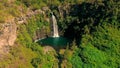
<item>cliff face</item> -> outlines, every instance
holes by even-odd
[[[9,45],[10,46],[14,45],[14,43],[17,37],[17,26],[18,28],[20,24],[26,23],[27,21],[27,19],[29,19],[34,15],[39,14],[43,14],[46,21],[49,22],[50,22],[50,19],[46,17],[46,13],[45,15],[46,11],[47,11],[51,10],[47,7],[44,7],[41,9],[33,11],[28,9],[30,8],[28,8],[26,13],[28,14],[23,14],[18,17],[13,17],[15,18],[5,20],[5,23],[0,24],[1,27],[0,32],[0,52],[8,52],[7,46],[9,49]],[[41,35],[42,33],[46,33],[44,32],[40,32],[39,34]],[[62,13],[63,13],[63,11],[59,12]],[[17,23],[18,25],[16,25]]]
[[[3,52],[1,53],[8,52],[9,49],[7,49],[11,46],[13,46],[17,37],[17,26],[18,28],[20,24],[27,23],[27,20],[31,18],[33,16],[39,14],[43,14],[45,17],[45,12],[44,11],[46,10],[40,10],[40,9],[35,11],[29,10],[29,7],[27,10],[27,14],[23,14],[18,17],[15,17],[11,19],[5,20],[5,22],[4,23],[0,23],[0,53]],[[45,20],[48,21],[49,23],[49,20]]]
[[[14,43],[16,39],[17,35],[16,33],[17,27],[15,23],[6,23],[2,25],[2,30],[0,32],[0,51],[5,51],[4,48],[5,47],[12,46]]]

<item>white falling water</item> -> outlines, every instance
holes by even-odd
[[[58,28],[57,22],[55,17],[52,12],[52,16],[53,28],[53,37],[59,37]]]

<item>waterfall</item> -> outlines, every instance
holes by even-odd
[[[58,28],[57,22],[55,16],[54,17],[53,13],[50,14],[52,14],[52,18],[53,28],[53,37],[59,37]]]

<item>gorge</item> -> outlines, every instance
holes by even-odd
[[[120,6],[120,1],[118,0],[0,0],[0,68],[120,68],[120,9],[119,4]]]
[[[42,45],[50,45],[54,47],[60,49],[58,48],[66,47],[67,44],[69,44],[69,40],[67,38],[60,36],[59,35],[58,27],[56,18],[55,17],[53,13],[51,11],[51,22],[53,26],[52,27],[52,31],[50,31],[54,33],[52,33],[52,37],[48,37],[38,40],[37,42]]]

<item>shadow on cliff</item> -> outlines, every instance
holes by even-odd
[[[75,17],[77,18],[70,22],[70,25],[67,25],[68,21],[66,24],[67,26],[67,30],[66,28],[65,31],[64,36],[72,40],[76,40],[77,45],[79,45],[81,43],[81,39],[83,34],[89,34],[93,31],[94,31],[95,26],[98,26],[101,22],[101,20],[105,20],[107,18],[112,16],[113,15],[112,12],[106,12],[108,11],[108,7],[106,5],[106,1],[103,1],[103,5],[101,4],[96,3],[98,2],[92,3],[85,3],[85,2],[81,4],[77,4],[69,6],[71,7],[70,12],[68,16],[70,16],[74,18]],[[65,19],[66,21],[66,18]]]

